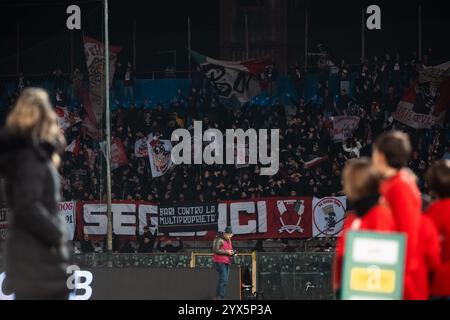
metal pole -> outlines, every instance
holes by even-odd
[[[133,66],[136,73],[137,68],[136,61],[136,19],[134,19],[133,22]]]
[[[191,25],[190,16],[188,16],[188,51],[188,64],[189,78],[191,78]]]
[[[421,62],[422,58],[422,7],[423,6],[419,5],[418,10],[418,58]]]
[[[246,60],[250,59],[249,58],[249,38],[248,21],[248,14],[246,14],[245,17],[245,29],[246,45]]]
[[[177,53],[175,49],[174,51],[174,62],[175,72],[177,69]]]
[[[104,29],[105,34],[104,63],[105,76],[104,80],[105,90],[105,104],[106,126],[105,130],[106,138],[106,167],[107,195],[107,249],[110,253],[112,250],[112,228],[111,195],[111,168],[110,164],[111,154],[111,143],[110,120],[110,106],[109,95],[110,91],[109,84],[109,40],[108,17],[108,0],[104,0]]]
[[[74,66],[74,46],[73,35],[73,31],[69,31],[70,37],[70,72],[71,76],[73,74]]]
[[[20,25],[19,21],[17,21],[16,26],[16,53],[17,51],[16,58],[16,69],[17,77],[19,76],[20,70]]]
[[[361,62],[364,62],[365,58],[365,16],[364,9],[362,9],[361,14],[361,57],[363,61]]]
[[[308,64],[308,26],[309,22],[308,20],[309,18],[308,13],[308,9],[306,9],[305,12],[305,58],[304,56],[305,62],[304,61],[305,67],[305,73],[307,72]]]

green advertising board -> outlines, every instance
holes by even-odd
[[[405,258],[405,252],[406,236],[401,233],[392,233],[349,231],[346,235],[344,264],[343,269],[341,298],[344,300],[366,300],[387,299],[397,300],[402,299]]]

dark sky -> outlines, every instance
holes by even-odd
[[[192,47],[213,56],[218,54],[218,0],[213,0],[189,2],[168,0],[162,1],[110,0],[110,43],[123,46],[122,60],[127,60],[132,58],[133,30],[133,21],[136,21],[137,70],[148,71],[157,69],[161,63],[172,63],[173,53],[159,53],[163,51],[177,51],[177,68],[186,70],[187,61],[187,17],[191,16],[191,31]],[[69,4],[78,4],[82,11],[82,33],[102,39],[103,16],[102,1],[56,1],[46,0],[10,1],[0,2],[0,33],[2,40],[0,44],[0,73],[15,73],[16,53],[16,24],[20,23],[20,44],[21,60],[25,65],[24,69],[34,69],[38,73],[58,61],[62,64],[69,59],[70,45],[70,32],[74,38],[76,60],[82,55],[81,46],[81,32],[73,31],[69,32],[66,28],[66,9]],[[47,57],[41,57],[39,65],[33,59],[36,53],[46,52]],[[75,63],[83,63],[79,58]]]
[[[219,52],[219,11],[218,0],[186,0],[182,1],[166,0],[162,1],[152,0],[110,0],[110,42],[124,47],[122,59],[127,60],[132,58],[132,40],[133,20],[136,20],[137,32],[137,68],[140,73],[157,69],[160,65],[169,64],[173,57],[171,53],[158,53],[162,51],[177,50],[177,69],[185,69],[187,65],[187,16],[191,16],[192,30],[192,48],[212,56],[217,56]],[[406,51],[415,49],[417,41],[417,5],[423,2],[423,17],[424,47],[431,47],[441,55],[450,57],[450,43],[449,38],[450,24],[448,1],[403,0],[379,1],[318,1],[310,1],[310,34],[311,44],[325,43],[327,47],[336,57],[347,56],[352,59],[358,56],[360,49],[360,37],[361,7],[365,4],[379,4],[382,9],[382,30],[366,33],[367,52],[382,51],[386,48]],[[16,24],[20,23],[20,52],[21,68],[32,73],[47,72],[59,65],[67,70],[70,50],[70,33],[74,39],[75,65],[82,64],[81,32],[68,32],[65,26],[67,16],[65,12],[67,6],[74,3],[79,4],[82,10],[82,26],[84,34],[102,38],[102,7],[100,1],[31,0],[3,0],[0,5],[0,74],[14,74],[16,62]]]

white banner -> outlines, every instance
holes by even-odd
[[[59,214],[63,216],[64,220],[66,223],[68,235],[68,239],[71,240],[75,239],[74,238],[75,230],[76,226],[75,211],[75,202],[73,201],[69,201],[65,202],[59,202],[58,205]]]
[[[137,223],[136,212],[136,204],[132,203],[117,203],[112,205],[111,210],[112,211],[113,231],[116,235],[120,235],[135,236],[136,234]],[[91,235],[105,235],[107,231],[107,208],[106,204],[83,204],[83,220],[84,224],[83,233]]]
[[[203,55],[197,52],[191,50],[191,53],[196,62],[200,65],[203,72],[217,94],[222,99],[229,99],[234,98],[242,104],[247,102],[260,93],[261,89],[257,75],[264,72],[266,66],[270,65],[272,62],[265,58],[259,59],[255,59],[244,61],[229,61],[217,60]]]
[[[337,116],[332,118],[333,124],[333,139],[336,141],[344,141],[352,137],[353,137],[353,133],[358,126],[360,118],[356,116]]]
[[[148,156],[148,152],[147,143],[148,138],[146,137],[144,137],[137,140],[136,139],[135,146],[135,156],[139,158],[146,157]]]
[[[58,205],[59,214],[66,223],[67,230],[68,240],[73,240],[74,238],[76,228],[75,209],[75,201],[68,201],[66,202],[59,202]],[[8,226],[8,222],[9,208],[4,207],[0,209],[0,239],[5,241],[7,234]]]
[[[346,209],[347,197],[328,197],[320,199],[318,198],[313,198],[312,209],[312,227],[313,237],[335,237],[339,236],[343,228]]]
[[[430,128],[442,125],[445,119],[446,112],[450,107],[450,61],[433,67],[428,67],[421,71],[418,79],[411,88],[406,91],[398,105],[397,109],[393,117],[398,121],[411,127],[416,129],[425,128]]]
[[[55,108],[55,112],[57,116],[58,126],[59,124],[60,129],[64,132],[69,128],[82,121],[83,120],[74,113],[68,111],[66,107],[56,106]]]
[[[170,140],[160,140],[159,138],[155,137],[152,138],[150,137],[147,142],[148,152],[149,157],[152,176],[153,178],[161,176],[168,172],[173,165],[172,161],[171,156],[172,145]]]

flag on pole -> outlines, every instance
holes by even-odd
[[[81,93],[83,103],[87,114],[83,122],[83,126],[91,137],[99,140],[100,134],[100,127],[103,110],[104,100],[104,94],[103,90],[104,86],[104,65],[105,61],[104,56],[104,44],[90,37],[84,37],[84,48],[86,59],[86,63],[89,76],[90,89],[88,96],[85,91]],[[109,65],[110,77],[109,86],[111,86],[115,71],[117,58],[122,49],[121,47],[113,46],[109,46]]]
[[[227,61],[217,60],[203,55],[195,51],[191,50],[191,54],[194,59],[199,65],[219,97],[225,100],[235,99],[242,104],[249,101],[261,92],[260,83],[256,75],[263,73],[266,66],[270,65],[271,61],[266,58],[256,59],[244,61]]]
[[[442,125],[446,113],[450,106],[450,61],[440,65],[426,68],[420,72],[418,79],[412,87],[407,90],[399,103],[396,111],[393,118],[404,124],[416,129],[425,128],[430,128],[437,125]]]
[[[162,140],[155,136],[150,136],[147,141],[148,153],[150,164],[152,177],[154,178],[162,176],[172,168],[173,164],[171,157],[172,144],[170,140]]]
[[[136,140],[135,145],[135,156],[139,158],[146,157],[148,156],[147,137],[143,137],[141,138]]]
[[[113,137],[111,141],[111,170],[114,170],[120,167],[128,164],[128,160],[123,142],[119,138],[115,137]],[[103,154],[106,159],[106,141],[104,141],[99,143]]]
[[[311,160],[304,163],[304,167],[309,169],[317,166],[327,161],[328,160],[328,156],[324,156],[322,157],[316,157],[312,159]]]
[[[80,137],[79,137],[74,140],[66,147],[65,151],[68,152],[72,153],[76,156],[79,155],[81,148]]]
[[[56,105],[55,110],[57,117],[58,124],[62,131],[64,132],[69,128],[78,123],[82,121],[80,117],[78,117],[75,113],[68,111],[66,107],[57,106]]]

